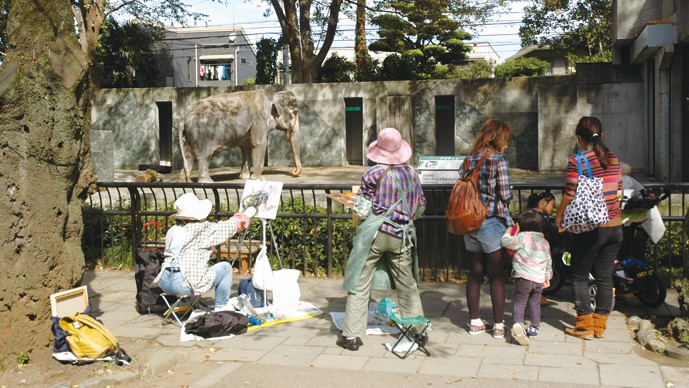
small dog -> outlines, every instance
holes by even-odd
[[[157,171],[151,169],[147,169],[142,173],[137,176],[136,175],[135,182],[156,182],[161,181]]]

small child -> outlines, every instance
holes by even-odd
[[[516,227],[509,227],[501,239],[501,246],[514,251],[513,262],[513,275],[516,279],[516,292],[514,304],[512,335],[518,343],[525,346],[529,344],[529,338],[537,337],[540,324],[540,301],[543,288],[548,287],[552,276],[552,261],[550,253],[550,247],[542,232],[544,220],[541,214],[533,208],[522,213],[519,217],[517,233],[512,229]],[[524,323],[525,311],[527,302],[531,310],[531,317],[530,326],[527,333]]]
[[[558,229],[553,222],[551,222],[550,217],[553,213],[557,203],[556,199],[552,193],[548,192],[541,192],[539,193],[533,193],[528,197],[527,202],[528,208],[538,211],[544,219],[544,224],[541,230],[552,249],[558,241],[559,236]],[[541,306],[548,305],[549,303],[546,297],[542,295],[540,302]]]

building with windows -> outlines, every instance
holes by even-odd
[[[161,69],[160,85],[168,87],[231,86],[243,85],[248,78],[254,78],[256,74],[256,54],[254,45],[249,40],[241,26],[228,26],[189,27],[167,27],[164,40],[165,44],[158,57]]]

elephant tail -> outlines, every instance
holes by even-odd
[[[186,129],[182,129],[179,134],[180,147],[183,163],[181,175],[181,179],[185,182],[191,182],[191,172],[193,160],[193,156],[190,151],[190,149],[186,141]]]

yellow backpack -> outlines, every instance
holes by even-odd
[[[81,313],[61,318],[58,325],[69,334],[66,338],[72,352],[77,358],[86,358],[95,359],[109,356],[115,354],[119,347],[118,341],[111,331],[90,315]]]

